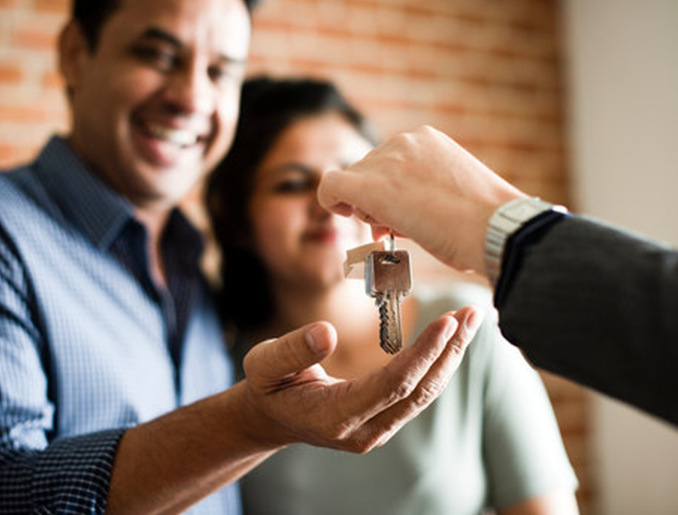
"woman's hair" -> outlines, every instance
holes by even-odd
[[[327,81],[307,78],[279,79],[263,76],[246,80],[242,90],[239,120],[231,150],[208,178],[206,188],[206,203],[214,234],[222,255],[220,268],[221,288],[219,299],[220,312],[226,325],[237,330],[251,330],[270,321],[275,311],[267,270],[252,248],[252,226],[249,214],[249,205],[253,191],[255,172],[282,132],[292,124],[301,119],[329,112],[340,113],[366,140],[376,144],[376,140],[359,112],[347,102],[334,85]]]

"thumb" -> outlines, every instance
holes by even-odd
[[[337,343],[337,336],[336,331],[332,325],[326,322],[317,322],[303,327],[278,338],[265,341],[253,347],[245,357],[243,365],[248,381],[258,383],[265,387],[283,382],[290,376],[303,371],[318,363],[334,351]]]

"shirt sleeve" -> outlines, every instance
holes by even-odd
[[[71,438],[54,439],[54,408],[49,395],[51,386],[48,379],[49,359],[39,325],[39,310],[18,253],[0,225],[0,512],[4,515],[45,514],[98,514],[104,512],[115,453],[124,428]]]
[[[497,508],[503,508],[515,503],[558,490],[576,490],[577,481],[567,456],[549,398],[538,374],[525,360],[517,349],[502,339],[495,323],[490,320],[484,326],[481,335],[487,355],[485,386],[483,449],[487,469],[490,503]]]
[[[678,426],[678,252],[665,246],[596,221],[573,215],[551,228],[537,244],[514,250],[522,254],[521,265],[514,270],[510,286],[498,305],[502,332],[509,341],[520,347],[536,365],[634,405]]]

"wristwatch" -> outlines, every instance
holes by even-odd
[[[527,223],[547,213],[567,213],[567,209],[563,206],[550,204],[536,197],[523,197],[505,203],[496,210],[489,221],[485,242],[485,259],[487,275],[492,286],[496,287],[502,268],[502,263],[508,239]]]

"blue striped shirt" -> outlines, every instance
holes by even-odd
[[[118,442],[126,428],[151,419],[186,404],[230,387],[233,375],[212,298],[197,266],[202,249],[201,237],[177,210],[171,214],[162,242],[168,281],[168,290],[155,288],[149,271],[145,228],[134,219],[132,206],[105,185],[81,163],[65,140],[53,137],[33,164],[0,175],[0,513],[7,515],[35,513],[97,514],[105,511],[109,482]],[[189,513],[229,515],[241,513],[237,485],[231,485],[195,506]]]

